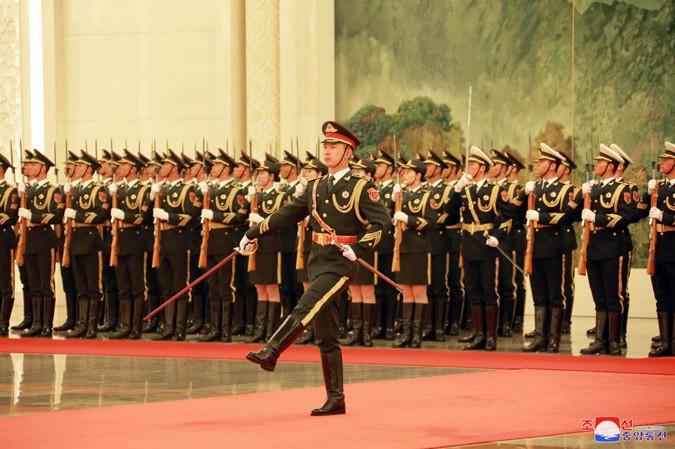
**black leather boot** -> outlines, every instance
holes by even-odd
[[[445,320],[447,308],[447,302],[446,298],[435,301],[434,327],[435,333],[435,341],[443,342],[446,341],[445,334]]]
[[[393,343],[392,347],[397,348],[402,348],[410,346],[411,341],[412,323],[412,318],[414,303],[410,302],[402,302],[402,332],[400,338],[394,343]]]
[[[513,300],[506,300],[503,305],[500,305],[500,308],[503,308],[502,317],[503,320],[501,328],[502,330],[502,337],[509,338],[513,336],[512,326],[513,318]]]
[[[48,297],[44,298],[43,309],[43,322],[40,337],[45,338],[52,338],[53,332],[53,321],[55,309],[55,297]]]
[[[386,300],[385,323],[386,321],[385,339],[388,341],[394,341],[396,333],[395,330],[395,320],[396,316],[397,304],[396,295],[392,298],[387,298]]]
[[[362,343],[363,320],[362,307],[362,303],[351,302],[350,307],[351,320],[353,332],[350,337],[340,342],[344,346],[348,346],[361,345]]]
[[[159,341],[165,340],[169,340],[173,337],[174,333],[174,327],[176,312],[176,305],[175,301],[168,305],[163,309],[165,322],[159,335],[153,339]]]
[[[267,325],[267,317],[268,301],[258,301],[256,311],[256,320],[255,329],[252,336],[244,341],[247,343],[254,343],[263,342],[265,338],[265,334]]]
[[[571,334],[572,314],[574,302],[574,294],[570,297],[566,298],[565,311],[565,316],[563,320],[562,330],[562,334]]]
[[[32,299],[24,284],[23,297],[23,305],[24,317],[22,321],[17,325],[11,327],[10,329],[13,331],[23,331],[31,328],[33,320],[33,312]]]
[[[135,299],[133,303],[133,307],[131,327],[130,333],[128,337],[129,339],[136,340],[141,339],[142,335],[143,322],[142,321],[144,308],[143,310],[144,303],[143,299]]]
[[[184,297],[177,299],[176,310],[176,322],[175,331],[173,337],[174,341],[184,341],[186,337],[186,332],[185,334],[187,318],[188,299]]]
[[[265,340],[268,340],[272,336],[279,324],[280,320],[281,304],[277,302],[269,302],[268,305],[267,323],[267,327],[265,336]]]
[[[9,332],[9,322],[13,308],[14,300],[14,296],[10,296],[6,297],[3,297],[2,302],[0,305],[0,337],[4,337],[8,336]]]
[[[221,336],[220,325],[222,309],[221,301],[219,300],[209,299],[209,312],[210,320],[209,333],[198,338],[198,341],[203,342],[209,342],[218,341]]]
[[[607,343],[608,330],[607,329],[608,311],[596,311],[595,341],[587,348],[581,349],[580,353],[583,355],[602,354],[608,354]]]
[[[77,319],[75,328],[73,330],[66,334],[66,338],[81,338],[85,336],[87,331],[88,312],[89,306],[89,299],[85,296],[78,297]]]
[[[204,322],[204,318],[205,306],[206,298],[202,295],[195,295],[193,302],[194,302],[194,316],[191,325],[187,328],[186,333],[189,335],[198,334],[203,326]]]
[[[544,306],[536,306],[534,315],[535,323],[535,329],[533,332],[533,337],[534,339],[529,345],[522,347],[521,352],[530,352],[547,351],[547,341],[545,336],[546,332],[545,328],[547,315],[549,312],[548,307]]]
[[[309,323],[305,330],[305,332],[297,339],[296,343],[300,345],[310,344],[314,343],[314,335],[313,324]]]
[[[627,342],[626,338],[628,317],[630,305],[630,302],[628,298],[626,298],[623,305],[623,311],[621,314],[620,326],[619,343],[621,348],[627,348]]]
[[[248,352],[246,359],[261,366],[261,368],[267,371],[274,371],[278,359],[281,353],[285,350],[301,335],[304,330],[303,324],[292,315],[289,315],[282,323],[264,346],[260,350],[253,352]]]
[[[105,319],[103,324],[100,326],[98,326],[98,331],[103,332],[110,332],[114,331],[117,327],[118,322],[119,304],[119,299],[117,293],[113,293],[106,292],[104,295],[104,307],[105,311],[104,315]]]
[[[66,320],[62,325],[54,327],[53,330],[55,332],[63,332],[74,329],[76,321],[76,309],[77,297],[75,293],[66,293],[65,299],[66,301],[67,316]]]
[[[232,330],[231,317],[233,309],[231,299],[226,298],[222,300],[222,308],[221,331],[221,341],[230,343],[232,340]]]
[[[124,339],[128,337],[131,332],[131,313],[132,315],[131,299],[124,299],[120,301],[120,313],[119,320],[120,322],[116,331],[112,332],[107,338],[114,339]]]
[[[39,337],[42,330],[43,300],[41,296],[34,296],[31,301],[32,312],[33,316],[32,325],[31,327],[20,334],[20,337]]]
[[[552,308],[550,318],[550,325],[549,338],[547,350],[548,352],[559,353],[560,341],[562,333],[562,329],[565,313],[564,308]]]
[[[425,313],[423,317],[422,324],[422,340],[427,341],[433,341],[435,338],[435,334],[433,326],[432,317],[433,312],[435,307],[433,306],[436,305],[432,303],[427,305],[424,309]],[[414,331],[413,336],[414,338]]]
[[[158,315],[153,315],[152,317],[143,323],[142,332],[145,333],[152,333],[156,332],[158,324]],[[147,301],[145,302],[147,309],[142,313],[146,314],[150,312],[159,306],[159,301],[156,296],[148,295]]]
[[[100,302],[98,299],[89,299],[89,311],[87,325],[87,331],[85,337],[87,339],[94,339],[97,337],[98,325],[98,317]]]
[[[523,332],[523,318],[517,315],[515,315],[512,327],[512,332],[519,333]]]
[[[497,347],[497,322],[498,310],[497,306],[485,306],[485,326],[486,324],[485,332],[486,336],[485,345],[485,351],[496,351]]]
[[[421,348],[422,344],[423,336],[423,329],[427,307],[427,304],[419,303],[415,303],[414,313],[412,327],[412,335],[410,347],[413,348]]]
[[[486,341],[484,326],[483,307],[479,305],[477,306],[471,306],[471,316],[473,324],[475,331],[475,337],[472,342],[466,345],[463,349],[466,350],[472,350],[485,349]]]
[[[450,311],[449,316],[450,325],[448,331],[448,335],[453,336],[458,336],[460,333],[460,319],[462,312],[462,301],[458,299],[450,300]]]
[[[373,347],[371,332],[372,313],[374,309],[374,304],[369,304],[363,303],[363,320],[362,343],[363,347]]]
[[[346,414],[346,409],[343,386],[343,367],[341,351],[338,349],[329,353],[321,353],[321,357],[324,380],[327,396],[325,403],[320,408],[311,410],[311,416],[322,416],[342,414]]]
[[[621,312],[608,312],[609,331],[609,354],[615,356],[622,356],[622,350],[619,342],[621,329]]]
[[[663,357],[672,355],[671,348],[671,337],[673,325],[672,319],[674,315],[667,311],[657,311],[657,317],[659,329],[660,341],[657,346],[651,349],[648,355],[650,357]]]

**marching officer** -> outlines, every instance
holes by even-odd
[[[117,239],[117,248],[111,248],[111,252],[115,251],[117,255],[117,264],[115,270],[120,302],[120,322],[118,328],[109,337],[113,339],[140,339],[142,335],[142,321],[146,287],[144,274],[145,266],[145,252],[144,235],[141,225],[152,223],[152,203],[149,198],[150,186],[140,182],[139,173],[143,166],[143,162],[135,155],[124,148],[124,154],[120,160],[117,170],[117,175],[127,181],[122,184],[112,183],[108,187],[111,196],[117,195],[117,207],[111,209],[111,217],[115,220],[118,234]]]
[[[6,171],[15,167],[0,153],[0,337],[8,336],[9,330],[9,322],[14,302],[14,263],[16,243],[16,237],[13,227],[18,222],[19,195],[17,189],[5,180]]]
[[[466,350],[484,349],[488,351],[496,350],[496,331],[499,300],[497,280],[495,275],[498,271],[498,252],[496,248],[499,244],[499,239],[505,235],[505,228],[501,226],[503,221],[502,211],[509,207],[501,193],[500,187],[488,180],[487,175],[494,162],[480,147],[472,146],[470,152],[465,172],[455,185],[447,207],[448,213],[455,216],[450,222],[458,222],[460,213],[462,218],[462,238],[461,245],[464,273],[464,279],[468,300],[471,305],[471,315],[476,334],[472,342],[465,346]]]
[[[600,144],[599,154],[595,157],[594,174],[601,179],[598,184],[583,183],[582,193],[591,195],[591,209],[582,209],[582,218],[590,223],[589,243],[586,253],[588,279],[595,304],[596,314],[596,330],[595,341],[588,347],[581,350],[583,355],[606,353],[613,355],[621,355],[622,351],[619,343],[621,314],[623,305],[620,288],[620,279],[623,268],[625,251],[625,243],[622,233],[632,220],[634,211],[633,198],[628,186],[615,180],[616,168],[625,161],[619,154],[604,144]]]
[[[350,175],[348,163],[354,148],[361,143],[346,127],[332,121],[323,124],[324,142],[324,159],[331,175],[310,182],[302,196],[294,198],[289,204],[247,232],[238,246],[245,250],[249,245],[250,240],[272,233],[283,227],[293,226],[307,215],[311,215],[310,221],[313,231],[313,245],[308,264],[310,283],[295,308],[260,351],[248,353],[247,359],[270,371],[274,370],[279,356],[303,331],[307,324],[313,320],[321,356],[327,399],[323,406],[312,411],[313,416],[340,414],[346,413],[343,386],[342,357],[338,337],[338,308],[337,299],[356,275],[358,270],[356,258],[374,249],[383,234],[391,225],[391,218],[382,202],[375,186],[371,181]],[[372,226],[366,231],[366,223]],[[337,248],[332,242],[342,246]]]
[[[99,162],[85,151],[82,152],[76,168],[76,176],[82,180],[72,191],[72,204],[70,208],[66,208],[63,215],[71,231],[70,252],[70,261],[72,268],[78,296],[79,314],[79,325],[66,336],[72,338],[79,338],[84,337],[90,339],[97,338],[99,306],[103,296],[101,288],[103,280],[103,272],[102,254],[104,245],[103,238],[103,224],[109,219],[110,199],[105,186],[94,181],[93,175],[100,167]]]
[[[656,239],[654,257],[654,274],[650,277],[656,301],[656,307],[660,339],[659,343],[650,350],[649,357],[659,357],[675,355],[675,253],[673,249],[675,245],[675,144],[665,141],[665,151],[660,157],[659,172],[666,177],[662,181],[650,180],[648,184],[648,191],[643,197],[641,204],[648,205],[652,204],[652,197],[656,195],[656,205],[649,208],[648,213],[649,218],[656,221],[656,233],[649,238]]]
[[[47,178],[48,171],[54,164],[41,152],[34,149],[31,157],[25,158],[27,175],[29,179],[34,179],[33,183],[27,187],[20,184],[18,188],[20,194],[25,193],[27,200],[27,208],[19,208],[18,216],[28,221],[26,228],[25,249],[24,263],[28,277],[33,314],[33,322],[31,328],[22,333],[21,337],[51,337],[55,306],[54,281],[53,275],[56,261],[55,257],[58,240],[51,225],[61,221],[64,207],[61,188],[51,183]]]
[[[205,239],[208,231],[207,268],[211,269],[223,259],[233,252],[238,242],[238,236],[234,228],[246,221],[246,215],[241,213],[245,198],[245,191],[241,190],[236,182],[232,177],[232,173],[236,165],[236,161],[221,149],[212,161],[211,175],[214,182],[210,185],[209,204],[204,203],[200,218],[204,219]],[[223,342],[231,342],[231,324],[232,308],[235,299],[233,286],[234,276],[234,262],[230,261],[208,277],[208,294],[211,324],[209,333],[199,338],[199,341],[215,341],[220,338]]]
[[[535,175],[541,178],[541,182],[528,181],[516,200],[520,204],[527,203],[527,197],[532,193],[535,197],[535,208],[526,211],[526,218],[534,223],[533,245],[532,256],[532,271],[530,279],[535,310],[535,339],[528,345],[522,348],[522,352],[535,352],[540,351],[559,352],[559,348],[564,315],[565,299],[563,292],[565,242],[563,225],[568,223],[567,206],[572,189],[570,185],[559,182],[557,172],[564,158],[561,154],[542,142],[538,150],[539,154],[534,169]]]

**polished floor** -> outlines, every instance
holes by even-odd
[[[43,355],[13,353],[0,355],[0,416],[67,410],[83,408],[190,399],[214,396],[315,387],[323,385],[321,370],[314,363],[282,363],[275,373],[268,373],[245,361],[162,358]],[[351,383],[434,376],[469,372],[473,370],[400,366],[346,365],[345,370],[345,383]],[[577,448],[608,447],[607,443],[594,443],[592,432],[581,432],[576,434],[502,442],[471,446],[475,448]],[[628,334],[628,347],[624,357],[642,358],[648,354],[651,337],[656,334],[656,320],[636,319],[631,321]],[[591,318],[579,318],[574,321],[571,334],[563,337],[561,353],[577,355],[590,342],[584,331],[594,323]],[[620,444],[622,448],[671,447],[675,438],[675,424],[664,427],[669,437],[665,442],[632,440]],[[519,353],[524,340],[521,334],[511,338],[499,338],[499,351]],[[454,337],[445,342],[424,342],[424,348],[439,350],[461,350],[462,346]],[[391,342],[376,340],[376,347],[389,347]],[[532,325],[531,317],[526,317],[526,330],[530,330]],[[64,315],[59,310],[56,322]],[[243,342],[242,337],[236,337],[234,341]],[[556,357],[552,353],[541,357]]]

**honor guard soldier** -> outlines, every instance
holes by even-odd
[[[659,172],[666,178],[659,181],[653,179],[649,181],[647,193],[643,197],[641,204],[649,205],[648,213],[653,231],[649,239],[656,239],[649,246],[655,250],[653,256],[654,271],[651,280],[655,298],[660,340],[649,352],[649,357],[659,357],[675,355],[675,250],[675,185],[675,144],[665,141],[665,151],[660,157]]]
[[[17,189],[5,180],[5,176],[8,169],[14,170],[13,166],[5,156],[0,153],[0,337],[8,337],[9,329],[9,322],[14,302],[14,268],[15,250],[17,241],[13,226],[18,222],[19,197]]]
[[[253,337],[246,340],[247,343],[259,342],[269,339],[279,323],[281,302],[279,288],[281,280],[281,250],[279,233],[274,232],[258,240],[258,250],[254,256],[249,256],[249,263],[252,257],[256,265],[249,264],[249,281],[256,286],[258,300],[256,312],[256,327]],[[279,169],[278,161],[272,155],[266,154],[265,160],[256,170],[257,176],[256,180],[258,191],[255,197],[245,203],[244,209],[249,212],[248,219],[252,227],[260,223],[283,206],[287,201],[287,195],[274,189],[278,181]]]
[[[297,273],[295,262],[297,258],[297,229],[293,228],[289,228],[280,232],[281,258],[281,283],[280,288],[281,302],[284,316],[288,315],[294,307],[302,294],[302,287],[297,278]],[[289,198],[295,195],[296,187],[300,184],[299,180],[300,160],[288,151],[284,151],[284,157],[279,162],[280,174],[279,172],[280,179],[286,181],[282,188],[283,191]]]
[[[30,292],[33,314],[33,322],[31,328],[22,333],[21,337],[51,337],[55,304],[55,296],[53,288],[56,249],[58,245],[58,240],[52,226],[62,220],[64,207],[62,193],[60,187],[51,183],[47,178],[48,171],[55,164],[39,151],[34,149],[32,153],[32,158],[26,157],[25,170],[31,173],[26,176],[35,181],[28,187],[19,185],[18,189],[20,194],[25,192],[27,203],[26,208],[20,208],[18,214],[20,218],[27,220],[24,230],[26,231],[24,258]]]
[[[154,202],[154,195],[161,194],[161,207],[153,208],[153,217],[159,221],[160,240],[159,257],[159,279],[164,300],[168,300],[188,285],[190,260],[190,244],[189,231],[202,205],[193,185],[186,184],[181,177],[181,172],[186,168],[181,158],[172,150],[168,149],[159,175],[160,179],[166,179],[166,185],[154,184],[151,188],[151,197]],[[157,340],[168,340],[173,338],[178,341],[185,341],[188,303],[189,299],[187,295],[183,295],[165,308],[165,325]]]
[[[385,339],[391,341],[395,339],[395,329],[394,325],[397,311],[398,297],[398,291],[387,282],[378,282],[375,287],[376,305],[375,309],[384,323],[385,333]],[[378,191],[384,203],[388,208],[391,216],[394,212],[394,204],[391,199],[394,182],[393,178],[395,167],[395,162],[392,156],[382,150],[378,150],[378,155],[374,162],[376,167],[375,178]],[[392,265],[394,242],[393,227],[391,227],[383,235],[375,250],[378,254],[377,263],[378,270],[388,277],[393,279]]]
[[[140,339],[142,332],[142,321],[146,287],[144,275],[146,258],[144,236],[142,224],[152,224],[152,203],[149,197],[150,186],[140,182],[139,173],[145,164],[136,156],[124,148],[124,154],[120,160],[115,175],[125,179],[125,184],[112,183],[107,187],[111,196],[117,195],[117,207],[111,209],[111,218],[117,222],[112,228],[118,231],[117,240],[117,247],[112,247],[111,252],[117,253],[117,264],[114,268],[116,274],[120,305],[120,322],[117,330],[110,335],[110,339]]]
[[[460,221],[452,222],[448,216],[445,221],[445,233],[449,243],[449,256],[447,281],[449,290],[449,299],[448,310],[446,319],[447,323],[447,331],[448,335],[455,336],[459,335],[461,320],[465,299],[462,271],[462,267],[460,251],[461,247],[461,225]],[[447,150],[443,150],[443,160],[447,167],[442,174],[449,186],[453,188],[457,181],[462,175],[461,161]]]
[[[64,251],[70,251],[70,263],[72,267],[78,296],[79,318],[79,325],[68,334],[68,338],[96,338],[98,329],[99,305],[103,296],[102,287],[103,224],[109,219],[110,199],[106,187],[94,181],[93,175],[100,167],[99,162],[86,152],[82,151],[75,174],[81,181],[72,191],[72,206],[64,210],[64,217],[67,221],[66,227],[70,227],[71,239],[69,249],[67,241],[64,245]]]
[[[301,334],[308,323],[314,320],[315,331],[321,356],[327,399],[323,406],[312,411],[312,416],[342,414],[346,412],[343,387],[342,357],[338,337],[338,298],[358,272],[356,258],[374,249],[385,231],[391,226],[391,218],[381,200],[374,184],[368,180],[350,175],[348,163],[354,148],[361,143],[347,128],[335,122],[330,121],[323,124],[324,141],[324,159],[331,175],[310,182],[302,196],[294,198],[289,204],[248,231],[240,243],[240,248],[246,249],[252,240],[295,224],[306,216],[311,214],[310,222],[313,232],[313,243],[308,265],[310,284],[303,294],[298,304],[261,350],[247,354],[247,359],[260,365],[264,370],[273,371],[280,355]]]
[[[497,313],[499,302],[497,279],[498,265],[498,251],[499,239],[505,234],[505,230],[501,225],[503,220],[502,211],[509,206],[497,185],[489,181],[486,177],[490,169],[494,164],[490,157],[480,148],[473,146],[471,148],[465,172],[455,185],[448,206],[448,214],[462,214],[462,238],[461,247],[464,272],[464,279],[468,300],[471,305],[471,315],[476,334],[472,342],[464,348],[468,350],[484,349],[490,351],[496,350],[496,339]]]
[[[620,155],[605,145],[601,143],[599,153],[595,158],[594,174],[600,178],[600,182],[596,184],[584,183],[582,187],[582,193],[591,195],[591,208],[582,210],[582,220],[589,222],[590,233],[588,247],[586,253],[588,279],[595,304],[596,314],[596,332],[595,341],[588,347],[581,350],[581,354],[600,354],[621,355],[622,351],[619,343],[621,314],[623,305],[620,286],[620,281],[624,263],[625,243],[622,233],[633,218],[634,208],[632,195],[628,186],[615,180],[616,167],[624,162]]]
[[[257,300],[257,292],[255,286],[249,281],[248,264],[248,256],[238,254],[235,258],[235,294],[236,300],[235,319],[232,333],[235,335],[245,334],[247,336],[253,336],[255,323]],[[255,169],[261,164],[241,150],[240,157],[236,160],[237,164],[234,170],[234,177],[239,183],[239,187],[246,192],[247,198],[251,198],[255,193],[255,188],[252,177]],[[248,221],[242,225],[234,227],[240,240],[249,227]]]
[[[212,161],[211,174],[212,182],[208,197],[209,203],[204,203],[201,213],[201,217],[204,221],[204,239],[208,235],[207,258],[207,269],[211,269],[223,259],[233,252],[238,243],[238,235],[234,228],[246,222],[246,214],[241,212],[245,199],[245,191],[241,190],[232,176],[233,171],[236,166],[236,161],[221,149]],[[232,308],[235,300],[234,291],[234,262],[228,262],[208,277],[208,294],[211,324],[209,333],[199,338],[199,341],[215,341],[219,339],[226,342],[231,342]]]
[[[425,178],[429,181],[427,188],[430,193],[430,206],[434,225],[429,227],[427,232],[430,243],[431,263],[431,282],[427,289],[428,305],[425,318],[425,329],[433,329],[433,335],[430,335],[429,339],[433,338],[437,341],[445,341],[445,323],[449,298],[448,285],[448,273],[451,244],[446,234],[446,227],[447,214],[444,210],[444,206],[448,203],[452,188],[441,175],[448,167],[441,157],[433,151],[429,151],[429,155],[424,161],[426,168]]]
[[[574,268],[575,252],[577,245],[576,233],[574,229],[573,223],[581,220],[581,212],[583,204],[583,196],[580,188],[572,184],[570,180],[572,170],[576,170],[577,166],[570,156],[560,150],[559,152],[564,158],[561,165],[559,166],[557,174],[560,182],[571,187],[568,200],[568,222],[562,225],[565,244],[564,260],[565,264],[563,282],[563,292],[566,304],[565,309],[565,315],[562,327],[562,334],[570,334],[571,330],[571,320],[573,309],[575,290],[575,284],[574,280],[575,274]]]
[[[535,208],[526,211],[526,218],[534,223],[534,234],[529,237],[533,239],[532,262],[532,271],[530,278],[535,311],[535,339],[528,345],[522,348],[522,352],[535,352],[540,351],[559,352],[565,304],[563,292],[565,241],[563,225],[569,223],[569,218],[566,213],[568,201],[573,190],[570,185],[559,182],[557,172],[564,159],[562,155],[543,142],[538,150],[539,154],[534,169],[535,175],[541,178],[541,182],[528,181],[518,197],[517,202],[526,205],[528,195],[533,194],[535,198]]]
[[[401,231],[400,258],[400,269],[395,277],[402,289],[402,317],[403,329],[400,339],[394,343],[392,347],[407,347],[420,348],[421,344],[425,313],[428,304],[427,287],[431,282],[431,242],[429,234],[435,228],[435,219],[438,215],[437,208],[435,210],[431,192],[423,187],[423,180],[428,168],[422,160],[410,158],[400,176],[401,183],[393,187],[392,200],[395,204],[397,195],[402,195],[401,209],[395,211],[393,216],[397,233]]]

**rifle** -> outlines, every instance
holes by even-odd
[[[19,239],[16,250],[16,263],[21,266],[24,264],[24,261],[28,222],[27,218],[22,218],[19,223],[18,231],[19,233]],[[27,193],[25,190],[21,193],[20,202],[20,208],[27,208]],[[23,181],[25,186],[25,175],[23,165],[23,150],[20,149],[21,160],[20,160],[22,175],[24,175]],[[10,151],[12,151],[12,145],[10,140]]]
[[[153,245],[152,266],[154,268],[159,268],[160,264],[161,233],[161,222],[159,219],[155,219],[154,232],[155,232]],[[162,201],[161,192],[158,192],[155,197],[154,202],[154,208],[162,208]]]
[[[582,240],[578,269],[578,274],[582,275],[586,275],[587,255],[587,251],[590,239],[590,223],[584,219],[583,223]],[[586,161],[585,165],[586,177],[586,183],[590,182],[590,174],[592,170],[592,165],[590,162],[590,153],[591,151],[587,144],[586,151]],[[584,195],[584,200],[583,209],[590,209],[591,205],[591,195],[590,192]]]
[[[54,168],[56,180],[56,184],[59,185],[59,172],[57,158],[56,142],[54,139],[53,151],[54,149]],[[61,223],[59,223],[54,225],[54,229],[57,239],[61,240],[60,239],[63,233],[63,227]],[[61,258],[61,251],[58,245],[55,251],[55,260],[60,262]]]
[[[254,185],[253,174],[252,144],[252,140],[249,140],[249,175],[252,187]],[[258,213],[258,200],[257,196],[258,192],[256,187],[256,192],[250,202],[250,213]],[[247,268],[249,272],[257,270],[256,269],[255,253],[253,253],[248,256],[248,268]]]
[[[73,218],[68,218],[65,225],[63,251],[61,261],[61,267],[70,267],[70,249],[72,236]],[[73,191],[72,193],[72,186],[66,196],[65,205],[66,208],[72,208],[72,199]]]
[[[306,238],[306,229],[304,220],[301,220],[298,224],[298,235],[296,252],[296,269],[304,269],[304,242]],[[300,161],[299,146],[298,142],[298,138],[296,135],[295,146],[295,155],[298,161]],[[307,182],[305,178],[301,176],[301,173],[297,173],[299,177],[298,182],[302,184],[306,188]],[[293,141],[291,138],[291,147],[293,147]]]
[[[532,273],[532,263],[534,240],[534,233],[535,223],[531,219],[528,223],[527,236],[527,243],[524,262],[524,272],[528,275]],[[530,174],[530,181],[534,180],[532,153],[531,136],[528,132],[529,150],[529,157],[528,170]],[[528,210],[534,210],[536,203],[536,197],[533,189],[533,191],[528,195]]]
[[[655,254],[658,235],[657,228],[658,224],[657,220],[650,218],[649,224],[650,228],[649,239],[650,239],[649,244],[647,270],[646,269],[648,275],[654,275],[655,271]],[[652,179],[656,180],[656,169],[658,165],[654,156],[654,136],[652,133],[651,144],[651,153]],[[657,208],[658,196],[659,184],[657,182],[650,198],[650,208]]]
[[[404,223],[398,220],[396,224],[395,236],[393,253],[392,264],[392,272],[400,272],[400,249],[402,241],[402,236],[404,229]],[[396,138],[394,134],[393,138],[394,152],[394,162],[396,173],[396,184],[399,185],[398,155],[396,144]],[[403,191],[401,190],[397,196],[395,202],[395,212],[401,211],[402,207],[402,201]]]
[[[109,265],[112,267],[117,266],[118,262],[119,244],[119,220],[113,219],[111,226],[111,232],[112,236],[110,258]],[[111,155],[111,160],[110,164],[112,168],[112,179],[111,183],[116,183],[115,175],[116,171],[116,167],[113,161],[113,141],[111,137],[110,153]],[[118,208],[118,193],[116,192],[111,195],[112,208]],[[127,147],[127,143],[125,138],[125,150]]]
[[[202,225],[202,239],[199,256],[198,265],[199,268],[207,268],[207,259],[208,245],[210,233],[211,225],[211,220],[204,218]],[[203,209],[210,209],[210,187],[207,187],[206,192],[203,192]],[[202,156],[204,160],[204,167],[206,164],[206,151],[203,151]],[[208,186],[208,173],[207,175],[207,186]]]

